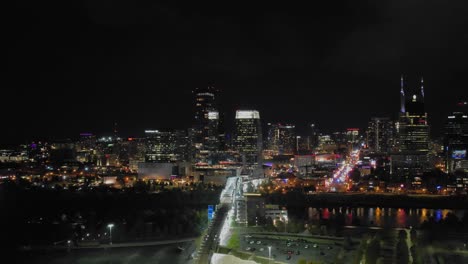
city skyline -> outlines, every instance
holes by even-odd
[[[100,130],[98,127],[80,131],[76,131],[72,134],[65,134],[66,129],[52,133],[46,136],[28,135],[22,139],[18,137],[15,141],[10,138],[5,142],[0,141],[1,145],[13,145],[28,142],[26,141],[49,140],[59,140],[67,138],[76,138],[83,133],[90,133],[99,136],[118,136],[123,138],[144,137],[146,129],[181,129],[186,131],[198,126],[196,125],[197,115],[196,118],[186,123],[179,123],[174,127],[168,127],[151,125],[142,129],[141,131],[136,131],[127,127],[122,127],[117,120],[111,121],[108,127]],[[312,122],[297,121],[299,123],[294,123],[279,119],[269,120],[261,119],[261,124],[264,129],[268,127],[270,123],[290,123],[298,128],[297,135],[308,135],[308,126],[312,124],[319,127],[319,131],[324,135],[336,132],[342,132],[351,127],[357,127],[364,132],[367,128],[367,123],[369,119],[374,118],[378,116],[388,118],[393,122],[398,121],[398,111],[391,113],[383,113],[379,115],[370,116],[367,120],[362,120],[358,121],[364,125],[350,125],[347,127],[342,126],[335,129],[328,127],[323,127],[319,124]],[[223,103],[218,99],[223,96],[221,91],[212,85],[207,85],[208,89],[216,89],[216,109],[218,115],[225,115],[231,118],[223,121],[225,123],[221,129],[227,129],[225,136],[232,137],[235,132],[234,120],[236,111],[242,110],[257,109],[254,107],[239,107],[223,113]],[[405,101],[404,92],[408,98],[410,98],[412,93],[424,93],[421,79],[418,87],[408,86],[406,80],[403,81],[404,78],[402,74],[400,81],[400,102]],[[429,126],[431,131],[430,136],[432,139],[436,139],[443,135],[443,129],[447,120],[445,119],[448,114],[443,113],[444,117],[442,121],[441,127],[434,129],[434,125],[430,122],[432,113],[428,113]],[[460,103],[465,103],[465,101],[460,101],[452,105],[452,111],[459,107]],[[196,87],[192,92],[192,95],[188,98],[193,100],[193,92],[201,88]],[[197,113],[196,107],[191,101],[192,109]],[[436,135],[432,134],[434,130],[439,130]],[[404,110],[404,106],[400,106],[400,112]],[[183,114],[190,116],[190,111]],[[425,103],[425,108],[431,108]],[[393,104],[398,106],[398,101]],[[293,118],[285,120],[295,120]],[[425,101],[429,101],[424,97]],[[403,97],[401,97],[403,91]]]
[[[424,76],[431,135],[439,136],[447,114],[453,111],[453,105],[467,97],[464,87],[466,83],[467,38],[464,29],[468,23],[465,15],[468,7],[463,3],[408,3],[404,1],[393,1],[389,4],[375,5],[351,2],[338,6],[322,3],[313,10],[279,6],[262,7],[253,5],[247,11],[240,7],[226,9],[218,4],[178,6],[148,3],[144,8],[118,2],[103,4],[94,3],[68,4],[23,3],[13,8],[11,14],[17,22],[6,34],[13,41],[7,56],[8,67],[5,82],[11,84],[6,90],[2,105],[11,112],[3,117],[8,128],[1,131],[2,143],[21,142],[34,136],[41,137],[51,135],[62,137],[92,130],[97,134],[112,130],[114,122],[118,122],[121,133],[129,135],[140,133],[150,127],[184,128],[192,122],[190,96],[194,88],[213,84],[222,91],[220,101],[227,120],[234,120],[234,111],[243,107],[259,109],[265,121],[300,124],[314,123],[332,131],[352,127],[364,128],[371,117],[398,114],[399,76],[404,75],[410,85],[418,85],[419,79]]]

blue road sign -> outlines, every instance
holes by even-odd
[[[208,220],[212,220],[213,217],[214,207],[213,205],[208,205]]]

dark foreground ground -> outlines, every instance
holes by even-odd
[[[181,252],[177,250],[177,245],[154,246],[133,248],[119,248],[97,249],[87,249],[73,250],[70,252],[22,252],[14,255],[16,260],[10,263],[51,264],[60,264],[64,263],[71,264],[151,264],[166,263],[173,264],[192,263],[190,256],[193,251],[195,246],[193,242],[181,243],[181,246],[186,249]]]

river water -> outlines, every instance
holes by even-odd
[[[432,216],[437,222],[444,218],[450,212],[455,214],[460,219],[463,217],[465,210],[440,209],[410,208],[395,208],[367,207],[351,208],[347,207],[329,208],[318,208],[308,207],[308,216],[309,220],[332,219],[337,215],[341,213],[344,214],[345,221],[345,225],[355,225],[357,221],[362,226],[395,227],[403,227],[412,226],[417,227],[426,220],[428,220]]]

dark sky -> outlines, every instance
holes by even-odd
[[[91,0],[50,3],[44,1],[20,1],[6,10],[8,22],[2,38],[7,45],[7,69],[3,82],[1,101],[3,110],[0,143],[18,142],[36,137],[55,137],[76,136],[79,132],[90,131],[98,134],[110,132],[116,120],[123,135],[140,135],[145,128],[188,127],[191,122],[191,90],[212,83],[223,92],[221,101],[228,118],[232,119],[235,108],[250,107],[260,110],[263,120],[295,123],[300,127],[312,122],[325,131],[341,130],[347,127],[364,127],[371,116],[396,115],[399,105],[399,79],[402,72],[415,87],[422,74],[425,80],[427,109],[435,136],[439,134],[444,118],[460,99],[468,97],[468,5],[465,0],[312,1],[306,6],[294,5],[291,1],[262,4],[218,1],[207,5],[197,1],[187,5],[164,4],[159,1],[142,1]]]

